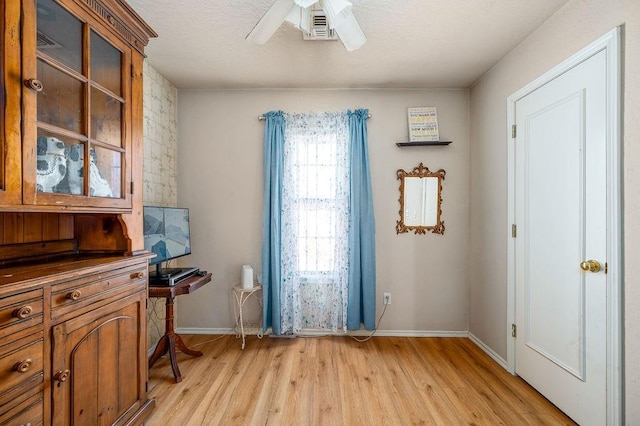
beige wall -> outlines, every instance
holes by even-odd
[[[378,314],[381,310],[382,292],[392,292],[392,301],[380,326],[382,330],[433,331],[467,331],[468,290],[467,279],[469,225],[469,179],[468,92],[464,90],[392,90],[296,91],[267,90],[263,91],[180,91],[178,113],[179,156],[178,167],[178,205],[191,208],[193,254],[183,261],[213,272],[214,283],[204,287],[194,294],[177,298],[178,324],[180,328],[223,329],[232,326],[229,289],[239,278],[241,264],[249,263],[259,271],[261,256],[263,185],[262,146],[264,123],[257,120],[260,114],[277,108],[290,112],[330,111],[368,107],[373,117],[368,121],[369,143],[376,222]],[[446,235],[417,236],[413,234],[395,235],[395,224],[399,216],[397,169],[410,170],[421,162],[433,169],[445,168],[443,218],[446,225]],[[407,140],[407,109],[411,106],[437,106],[441,139],[454,141],[449,147],[421,147],[399,148],[394,143]]]
[[[626,415],[627,425],[640,423],[640,341],[640,265],[637,261],[640,255],[640,130],[640,24],[640,2],[636,0],[572,0],[509,54],[488,73],[475,84],[470,93],[471,151],[471,261],[472,278],[470,284],[469,329],[472,333],[506,360],[507,342],[506,320],[507,198],[506,178],[507,174],[506,97],[618,25],[625,24],[624,83],[624,201],[625,299]]]
[[[144,143],[144,181],[143,204],[148,205],[175,206],[177,202],[177,172],[176,168],[177,158],[177,91],[174,86],[145,61],[143,69],[144,76],[143,89],[143,101],[144,123],[143,135]],[[148,312],[148,347],[155,345],[164,332],[164,299],[150,299],[150,304]]]

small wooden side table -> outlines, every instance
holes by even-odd
[[[243,311],[245,302],[253,295],[257,300],[262,309],[262,301],[261,297],[262,286],[258,284],[254,285],[254,288],[246,289],[239,284],[232,287],[232,291],[235,301],[234,306],[234,315],[236,325],[234,329],[237,338],[242,337],[242,349],[245,349],[245,335],[257,335],[259,339],[263,337],[262,320],[258,323],[245,323]],[[260,312],[260,318],[262,318],[262,312]]]
[[[176,349],[188,355],[196,357],[203,356],[202,352],[190,349],[185,345],[181,337],[174,330],[174,298],[179,295],[192,293],[207,283],[211,281],[212,274],[208,272],[205,276],[195,275],[185,279],[179,283],[173,286],[161,286],[149,285],[149,297],[160,298],[166,298],[165,334],[162,336],[148,362],[149,370],[160,357],[168,352],[173,373],[176,383],[180,382],[182,378],[177,362]]]

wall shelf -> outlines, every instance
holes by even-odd
[[[399,147],[414,146],[444,146],[448,145],[452,143],[452,141],[422,141],[420,142],[399,142],[395,144]]]

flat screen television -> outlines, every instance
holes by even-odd
[[[152,277],[156,279],[166,278],[182,272],[184,268],[162,268],[162,263],[174,259],[191,254],[189,215],[189,210],[185,208],[150,206],[143,206],[143,229],[145,249],[157,255],[148,261],[150,265],[156,265],[156,270],[151,272]]]

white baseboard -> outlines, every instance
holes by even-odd
[[[496,352],[489,347],[483,342],[470,332],[468,332],[468,338],[488,355],[502,367],[509,372],[508,364],[506,360],[498,355]]]
[[[374,335],[384,337],[468,337],[468,331],[427,331],[405,330],[378,330]],[[177,334],[200,334],[215,335],[233,333],[233,328],[206,328],[185,327],[176,329]],[[346,334],[341,332],[333,333],[329,333],[324,331],[314,330],[305,330],[300,334],[304,335],[315,336],[331,335],[342,336],[346,335],[362,337],[371,335],[371,331],[365,330],[350,331]]]
[[[233,332],[233,328],[210,328],[188,327],[180,327],[175,329],[175,332],[179,334],[183,334],[206,335],[220,335],[229,334]]]
[[[467,331],[439,331],[417,330],[377,330],[374,336],[385,337],[467,337]],[[362,337],[363,336],[369,336],[372,331],[364,330],[359,330],[355,331],[350,331],[345,335]],[[340,335],[344,335],[342,332]]]
[[[468,338],[503,368],[509,372],[509,369],[506,360],[500,356],[493,350],[469,331],[439,331],[417,330],[378,330],[374,335],[382,337],[439,337],[462,338]],[[181,334],[208,335],[223,335],[233,333],[233,328],[211,328],[189,327],[176,328],[176,333]],[[302,335],[316,337],[326,335],[366,337],[370,335],[371,331],[363,330],[351,331],[346,334],[342,333],[329,333],[317,330],[305,330]],[[149,349],[149,355],[151,355],[156,345]]]

